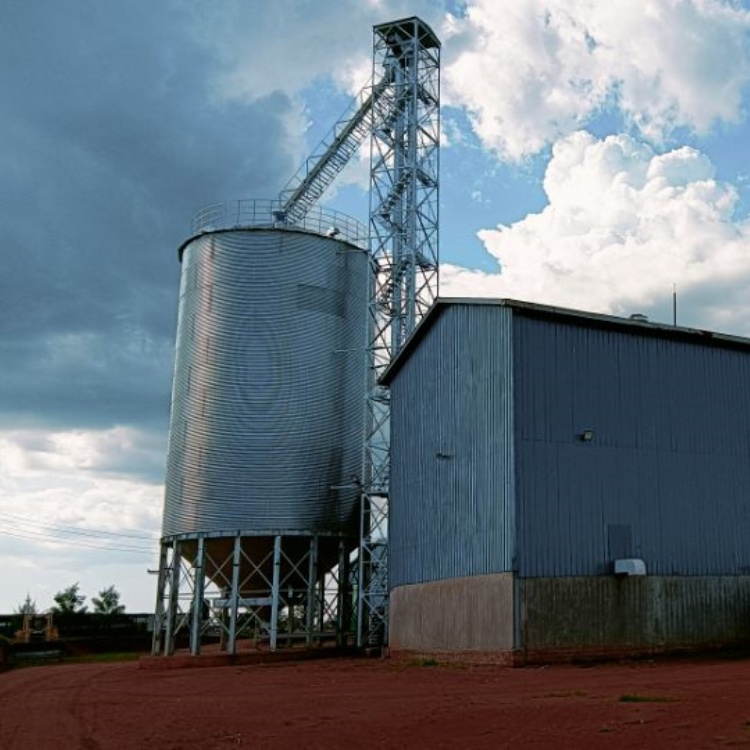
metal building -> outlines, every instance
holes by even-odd
[[[423,651],[479,651],[520,663],[583,655],[606,656],[734,643],[750,637],[750,339],[511,301],[443,299],[435,305],[382,379],[391,388],[392,424],[389,571],[391,595],[390,647]]]
[[[353,623],[345,602],[349,551],[358,545],[359,486],[351,480],[361,470],[367,300],[367,229],[341,214],[311,210],[293,226],[278,221],[278,202],[242,201],[210,208],[196,217],[192,236],[179,250],[182,269],[154,653],[172,653],[178,640],[188,637],[192,652],[198,654],[203,638],[219,639],[227,650],[234,653],[239,638],[268,642],[273,649],[279,639],[314,641],[343,636]]]

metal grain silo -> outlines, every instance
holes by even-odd
[[[316,211],[294,227],[280,223],[272,202],[244,201],[212,208],[198,216],[191,238],[180,247],[181,281],[163,527],[159,609],[166,621],[164,650],[170,652],[181,629],[189,634],[194,654],[206,632],[216,632],[232,651],[242,632],[276,642],[282,610],[286,634],[311,640],[330,627],[331,603],[326,581],[344,575],[349,550],[356,544],[364,409],[367,278],[366,229],[339,214]]]

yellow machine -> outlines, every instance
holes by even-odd
[[[53,612],[43,614],[25,614],[23,621],[22,628],[15,633],[15,642],[20,643],[45,642],[52,642],[57,641],[59,637],[58,630],[53,621]]]

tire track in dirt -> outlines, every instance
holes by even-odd
[[[31,747],[42,748],[73,748],[80,747],[81,736],[78,730],[78,720],[70,711],[71,702],[87,688],[78,671],[56,666],[46,667],[31,667],[9,673],[3,678],[12,684],[0,692],[0,748],[4,750],[24,750]]]
[[[96,671],[92,671],[87,677],[86,681],[74,686],[68,694],[67,711],[77,732],[76,746],[82,750],[100,750],[100,743],[95,739],[97,727],[97,705],[90,700],[90,693],[99,694],[99,686],[102,676],[107,674],[107,667],[99,667]]]

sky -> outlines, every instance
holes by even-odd
[[[0,28],[0,260],[0,613],[13,611],[28,594],[44,610],[58,591],[75,582],[89,599],[113,583],[129,612],[152,611],[161,516],[179,275],[177,248],[188,235],[192,214],[203,205],[235,198],[274,198],[368,77],[374,24],[414,15],[424,18],[442,40],[441,295],[513,298],[626,316],[637,312],[670,324],[673,284],[677,290],[679,324],[750,337],[750,122],[750,3],[727,0],[641,0],[636,3],[593,0],[243,0],[66,0],[5,0]],[[322,203],[367,221],[367,163],[362,157],[341,175]]]

